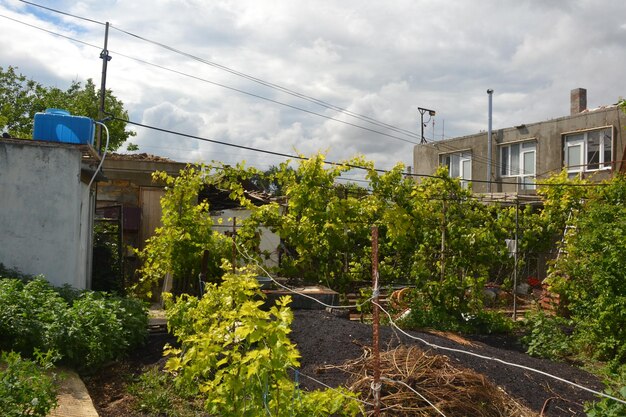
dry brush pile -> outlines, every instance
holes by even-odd
[[[412,417],[447,416],[502,417],[537,417],[536,413],[518,403],[505,392],[490,382],[481,374],[454,365],[445,355],[432,355],[416,347],[401,346],[380,354],[380,365],[382,384],[380,394],[381,417]],[[359,359],[347,362],[339,368],[351,375],[348,386],[351,391],[361,393],[361,398],[372,403],[373,359],[370,350],[366,350]]]

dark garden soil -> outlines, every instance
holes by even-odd
[[[476,371],[501,388],[523,405],[545,416],[556,417],[584,416],[583,403],[595,399],[592,394],[549,377],[524,369],[508,366],[492,360],[483,359],[461,353],[433,349],[422,342],[411,339],[398,333],[388,326],[382,326],[380,332],[382,351],[401,344],[417,346],[433,354],[447,355],[456,366]],[[302,310],[295,311],[292,338],[301,353],[300,384],[307,389],[324,388],[310,377],[334,387],[345,384],[348,376],[343,370],[331,367],[363,356],[364,347],[371,346],[372,326],[338,317],[325,311]],[[95,405],[101,417],[114,417],[123,416],[146,417],[133,409],[133,398],[126,393],[126,386],[145,366],[162,362],[162,348],[165,343],[174,341],[168,334],[152,334],[146,346],[126,360],[109,365],[96,374],[83,378]],[[408,332],[428,342],[446,347],[469,351],[485,356],[533,368],[599,391],[603,389],[601,382],[594,376],[566,363],[560,363],[530,357],[522,352],[521,348],[511,337],[493,336],[461,337],[443,334]]]

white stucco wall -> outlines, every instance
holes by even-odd
[[[224,233],[228,231],[232,231],[233,219],[236,218],[237,229],[242,224],[243,220],[248,218],[251,214],[249,210],[245,209],[228,209],[211,216],[214,222],[214,230]],[[259,230],[261,234],[260,245],[260,250],[270,252],[270,257],[264,261],[265,266],[270,267],[278,266],[278,250],[280,243],[280,237],[265,227],[261,227]],[[219,219],[221,219],[221,224],[218,223]]]
[[[86,184],[80,179],[82,154],[78,147],[30,141],[0,141],[0,262],[6,266],[31,275],[43,274],[48,281],[57,286],[68,284],[77,288],[88,288],[90,284],[91,238],[91,213],[93,202]]]

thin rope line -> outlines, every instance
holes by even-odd
[[[316,302],[325,307],[333,309],[347,309],[358,308],[370,302],[373,298],[371,297],[361,303],[354,305],[330,305],[325,303],[320,300],[291,288],[277,281],[258,261],[249,255],[245,247],[240,247],[239,243],[235,242],[235,245],[238,250],[240,254],[254,263],[276,284],[282,288],[290,292],[298,295],[312,300]]]
[[[361,399],[352,397],[347,395],[339,390],[328,385],[310,376],[299,371],[300,375],[305,377],[319,384],[328,389],[332,390],[337,393],[345,397],[356,401],[374,408],[374,404]],[[293,371],[294,370],[296,369],[292,367]]]
[[[540,370],[523,365],[505,361],[499,358],[491,357],[460,349],[446,347],[431,343],[422,338],[411,335],[400,328],[395,322],[392,317],[384,308],[374,301],[371,302],[377,305],[388,317],[392,326],[407,337],[421,342],[430,347],[435,349],[453,352],[460,353],[475,357],[500,363],[508,366],[515,367],[543,375],[599,396],[605,397],[621,403],[626,404],[626,401],[615,397],[586,387],[568,380]]]

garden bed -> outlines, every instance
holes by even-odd
[[[301,310],[295,312],[292,337],[302,355],[299,379],[302,386],[308,389],[322,388],[320,384],[313,381],[310,377],[330,386],[345,385],[350,375],[333,365],[341,365],[348,361],[353,361],[362,356],[364,348],[371,345],[372,325],[347,320],[323,311]],[[460,353],[431,350],[431,354],[446,354],[455,366],[474,370],[505,391],[521,404],[544,416],[557,417],[584,416],[583,403],[594,399],[593,395],[543,375]],[[146,415],[133,409],[132,398],[126,391],[126,387],[133,376],[140,372],[143,366],[163,362],[161,351],[163,344],[174,341],[168,334],[152,334],[147,345],[126,360],[109,365],[97,374],[85,378],[85,382],[101,417],[133,416],[142,417]],[[534,368],[597,390],[602,390],[602,385],[596,377],[568,364],[533,358],[523,353],[515,342],[510,338],[499,336],[461,337],[443,334],[411,333],[429,342],[448,347],[466,350]],[[425,350],[430,350],[424,344],[397,333],[389,326],[381,326],[381,350],[391,349],[401,343],[410,346],[416,345]]]

